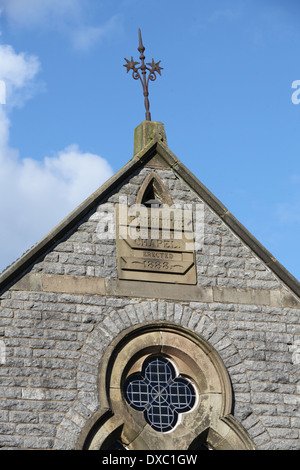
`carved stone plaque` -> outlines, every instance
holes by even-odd
[[[118,275],[119,279],[186,284],[196,284],[196,274],[193,235],[193,223],[191,214],[184,215],[182,209],[176,210],[160,209],[146,208],[144,205],[140,211],[136,208],[138,216],[134,216],[132,212],[117,205],[116,220],[116,226],[118,266]]]

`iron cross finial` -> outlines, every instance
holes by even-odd
[[[154,81],[157,79],[156,74],[157,72],[160,76],[163,69],[159,64],[162,61],[156,62],[152,58],[152,63],[145,64],[145,58],[144,54],[145,48],[142,42],[141,31],[139,28],[139,45],[138,50],[140,53],[140,58],[141,64],[134,61],[132,55],[130,61],[125,58],[126,64],[123,65],[127,68],[127,73],[132,69],[132,75],[135,80],[140,80],[143,88],[143,93],[145,98],[144,102],[146,111],[146,120],[151,122],[151,115],[149,109],[149,98],[148,100],[149,93],[148,89],[149,85],[149,80]],[[146,77],[148,71],[149,73],[148,77]],[[139,72],[140,69],[141,75]],[[137,67],[135,66],[140,65]]]

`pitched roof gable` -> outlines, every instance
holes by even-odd
[[[113,176],[81,204],[64,219],[39,242],[30,249],[10,266],[0,274],[0,293],[19,280],[34,263],[78,224],[86,215],[119,186],[136,170],[153,160],[173,170],[221,219],[240,239],[293,293],[300,297],[300,284],[297,279],[286,270],[272,255],[227,209],[185,166],[169,149],[160,135],[156,133],[153,139]]]

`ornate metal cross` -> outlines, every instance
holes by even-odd
[[[132,55],[130,61],[125,58],[126,64],[123,65],[127,68],[127,73],[132,69],[132,75],[135,80],[140,80],[143,88],[143,93],[145,98],[144,102],[146,111],[146,120],[151,122],[151,115],[149,109],[149,98],[148,100],[149,93],[148,89],[149,85],[149,80],[154,81],[156,80],[156,71],[160,76],[163,68],[159,65],[161,61],[156,63],[153,58],[151,63],[145,64],[145,58],[144,54],[145,48],[142,42],[141,31],[139,28],[139,45],[138,50],[140,53],[140,58],[141,64],[134,61]],[[149,73],[148,77],[146,77],[148,71]],[[139,72],[140,69],[141,75]],[[135,66],[140,65],[138,67]]]

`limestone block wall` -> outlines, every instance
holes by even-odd
[[[299,365],[300,309],[299,301],[267,267],[242,243],[210,208],[204,206],[204,246],[196,253],[197,275],[197,286],[165,286],[127,281],[122,283],[117,280],[117,257],[115,240],[99,238],[99,222],[103,221],[103,213],[112,214],[120,196],[127,196],[129,204],[133,204],[140,186],[151,169],[145,168],[137,172],[91,213],[26,272],[23,278],[0,295],[0,342],[3,354],[0,363],[0,449],[74,449],[87,422],[102,405],[98,393],[98,366],[107,348],[120,333],[133,326],[159,321],[183,326],[202,336],[216,349],[228,370],[234,394],[233,416],[244,426],[258,449],[300,449]],[[203,201],[171,170],[157,170],[175,203],[191,203],[203,205]]]
[[[134,205],[139,188],[146,177],[153,169],[143,168],[118,190],[112,195],[82,222],[78,226],[77,230],[69,235],[38,263],[32,268],[32,272],[50,274],[89,276],[94,276],[104,278],[117,278],[117,267],[116,244],[114,239],[104,239],[99,237],[99,229],[103,227],[100,223],[102,215],[107,213],[114,217],[114,205],[118,203],[121,196],[126,197],[129,205]],[[225,286],[237,288],[266,289],[281,289],[282,285],[270,270],[257,259],[253,254],[205,204],[204,208],[204,244],[202,248],[197,254],[197,284],[205,286]],[[171,170],[156,170],[168,189],[175,204],[181,206],[185,204],[203,205],[201,199]]]

